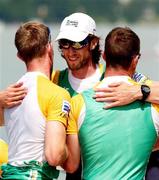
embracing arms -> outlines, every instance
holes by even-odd
[[[96,89],[96,91],[100,92],[104,92],[104,94],[95,94],[94,98],[98,101],[109,102],[104,108],[110,108],[112,107],[125,105],[130,103],[136,100],[141,100],[142,98],[141,85],[138,85],[128,84],[124,82],[119,82],[121,83],[114,83],[108,86],[108,88],[102,89]],[[159,104],[159,82],[157,82],[153,81],[149,86],[151,90],[151,91],[147,99],[145,100],[148,102]]]
[[[9,86],[9,87],[2,91],[0,91],[0,106],[3,107],[8,108],[13,107],[17,105],[21,104],[22,101],[27,93],[27,90],[24,86],[23,88],[23,83],[17,83],[15,84]]]

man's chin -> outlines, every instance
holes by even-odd
[[[71,71],[75,71],[81,69],[81,67],[75,66],[69,66],[69,68]]]

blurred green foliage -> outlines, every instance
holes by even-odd
[[[94,18],[99,21],[109,22],[124,21],[130,22],[147,21],[154,21],[158,20],[159,14],[159,0],[0,0],[0,20],[7,22],[14,22],[25,21],[33,19],[40,19],[46,22],[58,22],[62,20],[66,16],[74,12],[83,12],[87,13]]]

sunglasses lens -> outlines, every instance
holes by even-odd
[[[79,42],[73,42],[72,45],[73,48],[76,49],[80,49],[84,46]]]
[[[87,38],[80,42],[76,42],[70,41],[66,39],[63,39],[59,40],[59,46],[62,50],[62,48],[67,49],[71,46],[72,48],[76,49],[80,49],[86,46],[89,42],[89,38],[87,36]]]
[[[70,46],[70,45],[69,41],[65,39],[61,39],[60,41],[59,39],[59,44],[60,48],[68,49]]]

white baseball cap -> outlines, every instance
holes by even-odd
[[[89,16],[87,14],[81,13],[74,13],[69,16],[65,17],[65,18],[62,22],[60,29],[60,31],[56,39],[56,41],[62,39],[67,39],[75,42],[79,42],[85,39],[89,34],[96,35],[96,24],[94,20]]]

